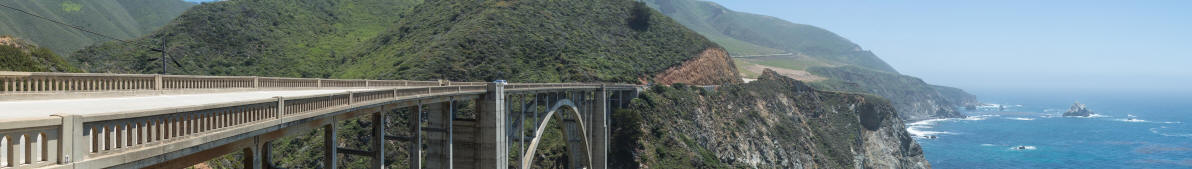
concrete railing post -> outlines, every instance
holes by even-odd
[[[323,86],[322,83],[322,79],[316,79],[316,87],[321,88]]]
[[[280,119],[284,116],[285,112],[285,101],[284,97],[280,96],[276,96],[275,99],[276,97],[278,101],[277,102],[276,119]]]
[[[256,76],[253,76],[253,80],[252,85],[253,83],[253,88],[260,88],[259,82],[260,78]]]
[[[163,83],[163,79],[162,75],[158,74],[156,75],[154,75],[154,85],[155,85],[154,89],[157,90],[162,90],[164,85]]]
[[[78,115],[59,114],[54,116],[62,117],[61,139],[58,151],[59,150],[58,164],[65,165],[84,160],[85,157],[88,152],[87,148],[88,140],[83,134],[83,119]]]

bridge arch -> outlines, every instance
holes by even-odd
[[[565,110],[571,110],[570,113],[574,121],[578,133],[568,134],[567,123],[562,123],[559,127],[563,128],[564,141],[570,140],[569,136],[574,136],[579,137],[580,145],[573,145],[580,146],[578,150],[583,152],[569,152],[577,150],[570,144],[567,144],[568,154],[579,154],[584,157],[568,157],[571,158],[581,158],[586,164],[582,165],[590,167],[592,162],[591,147],[586,133],[588,131],[584,123],[584,119],[575,103],[569,99],[562,99],[555,102],[544,117],[541,122],[536,128],[533,139],[522,156],[523,158],[520,165],[522,169],[529,169],[534,160],[534,156],[546,128],[555,115],[558,114],[560,119],[565,119],[563,113],[556,113]]]

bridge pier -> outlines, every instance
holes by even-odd
[[[454,100],[451,101],[429,105],[428,110],[428,121],[427,128],[421,129],[427,133],[428,146],[426,150],[426,168],[441,168],[448,169],[453,168],[452,164],[453,160],[452,137],[454,113]]]
[[[410,128],[411,138],[408,144],[409,146],[408,151],[409,149],[409,160],[408,158],[409,169],[422,169],[423,166],[422,161],[422,127],[421,123],[423,108],[421,101],[419,101],[415,109],[416,111],[410,113],[410,117],[408,121]]]
[[[385,114],[382,110],[382,112],[377,112],[373,114],[373,121],[372,140],[370,140],[371,145],[370,146],[371,154],[373,159],[372,164],[372,168],[377,169],[383,169],[387,168],[385,165],[385,148],[384,146],[386,141],[385,136]]]
[[[479,147],[476,166],[490,166],[496,168],[507,168],[509,159],[508,154],[508,136],[506,133],[507,126],[505,100],[504,84],[500,83],[489,83],[487,92],[481,97],[480,104],[476,106],[478,110],[477,118],[478,118],[479,137],[477,141]]]
[[[338,157],[337,159],[338,154],[337,150],[338,150],[337,138],[336,137],[337,133],[334,119],[331,123],[324,126],[324,169],[336,169],[337,167]]]

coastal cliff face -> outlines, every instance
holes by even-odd
[[[862,168],[931,168],[918,145],[905,130],[894,108],[884,99],[872,96],[815,90],[801,82],[779,75],[772,71],[766,71],[758,80],[745,84],[720,86],[717,90],[706,90],[678,85],[673,87],[655,86],[634,101],[632,108],[614,113],[613,147],[621,147],[613,151],[612,168]]]
[[[818,89],[874,94],[889,99],[893,106],[898,110],[900,118],[907,121],[916,121],[937,118],[961,118],[966,116],[959,111],[959,107],[976,103],[976,97],[959,89],[928,84],[920,79],[909,76],[869,70],[865,68],[850,66],[840,67],[817,67],[807,69],[812,73],[821,76],[827,77],[829,80],[812,83]]]
[[[678,66],[670,68],[656,75],[653,80],[657,83],[666,85],[678,83],[705,85],[736,84],[741,82],[738,71],[728,53],[723,48],[708,48],[692,59],[684,62]]]

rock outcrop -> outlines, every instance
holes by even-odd
[[[1063,113],[1063,116],[1068,117],[1088,117],[1094,114],[1093,112],[1088,109],[1087,108],[1085,104],[1082,104],[1078,102],[1075,102],[1070,108],[1067,112]]]
[[[928,84],[918,78],[898,74],[874,71],[856,66],[842,66],[840,67],[818,67],[807,69],[814,74],[827,77],[829,80],[811,83],[819,89],[874,94],[890,100],[899,113],[899,117],[907,121],[915,121],[938,118],[962,118],[966,116],[957,109],[968,104],[976,104],[976,97],[959,89]]]
[[[677,83],[704,85],[715,85],[740,83],[741,79],[732,59],[724,49],[718,48],[707,48],[696,57],[686,61],[678,66],[670,68],[656,75],[653,79],[655,83],[667,85]]]
[[[654,87],[634,100],[631,111],[618,111],[615,115],[613,148],[633,150],[613,152],[613,168],[908,168],[930,168],[919,146],[906,131],[894,108],[884,99],[873,96],[816,90],[796,80],[779,75],[773,71],[765,71],[759,79],[750,83],[720,86],[716,91],[681,86],[669,87]],[[631,125],[633,119],[640,119],[637,125]]]

